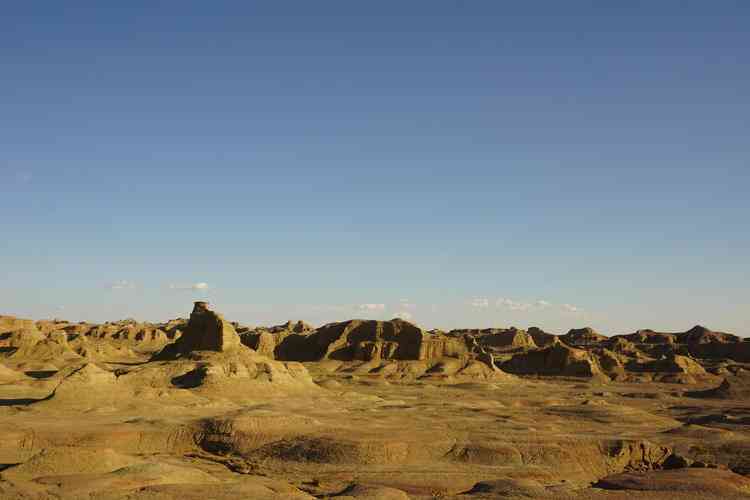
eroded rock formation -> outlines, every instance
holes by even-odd
[[[232,325],[220,314],[210,310],[206,302],[200,301],[195,303],[188,324],[180,337],[173,345],[173,349],[180,354],[184,354],[194,351],[211,351],[222,352],[234,349],[241,345],[240,338]]]

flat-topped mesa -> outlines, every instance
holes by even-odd
[[[209,309],[208,303],[203,301],[194,302],[194,307],[185,330],[177,343],[179,347],[179,352],[184,353],[201,350],[222,352],[239,347],[241,343],[240,338],[230,323],[224,319],[222,315]]]

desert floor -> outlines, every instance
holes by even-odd
[[[62,375],[40,372],[33,377],[0,384],[0,498],[89,498],[93,499],[346,498],[390,499],[571,498],[609,499],[632,498],[750,498],[750,479],[742,475],[750,469],[750,401],[694,398],[687,394],[702,387],[651,383],[607,383],[571,378],[514,377],[495,381],[388,380],[360,369],[357,362],[304,363],[314,383],[236,386],[241,382],[220,382],[199,387],[160,386],[157,382],[168,363],[129,362],[88,364]],[[670,452],[690,456],[698,466],[653,471],[649,463]]]

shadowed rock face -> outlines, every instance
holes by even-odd
[[[449,335],[454,337],[469,336],[476,339],[479,345],[504,351],[511,350],[536,348],[537,346],[532,336],[524,330],[513,327],[505,329],[498,329],[494,328],[486,329],[455,329],[450,331]]]
[[[598,332],[589,327],[578,329],[572,329],[566,334],[561,337],[561,340],[567,344],[574,347],[595,345],[599,343],[607,340],[607,337],[598,333]]]
[[[703,326],[698,325],[685,332],[676,335],[678,342],[689,344],[701,344],[718,342],[719,343],[734,343],[742,341],[738,336],[722,332],[715,332]]]
[[[572,348],[558,341],[551,346],[535,351],[516,355],[500,367],[509,373],[522,374],[555,375],[569,376],[590,377],[604,376],[601,367],[597,359],[588,351]]]
[[[177,343],[179,352],[184,353],[203,350],[223,352],[241,346],[240,338],[230,323],[224,319],[222,315],[210,310],[206,302],[196,302],[185,331]]]
[[[544,331],[537,327],[531,327],[526,331],[532,338],[535,344],[540,347],[544,347],[553,344],[557,336]]]
[[[398,359],[403,360],[420,360],[440,358],[445,356],[456,357],[468,354],[465,342],[442,335],[429,335],[416,326],[400,319],[395,319],[390,321],[354,320],[326,325],[307,336],[286,336],[280,346],[286,348],[276,353],[282,354],[284,359],[307,361],[327,359],[350,360]]]

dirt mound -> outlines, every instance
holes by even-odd
[[[529,374],[555,376],[596,377],[606,377],[596,357],[584,350],[572,348],[558,341],[550,347],[516,355],[508,361],[502,364],[501,368],[505,371],[516,374]]]
[[[359,361],[349,362],[341,362],[336,366],[330,368],[329,373],[342,374],[354,374],[368,380],[382,380],[415,381],[419,379],[427,379],[449,383],[462,382],[467,380],[517,381],[517,378],[487,363],[471,357],[465,358],[454,358],[446,357],[438,359],[418,361],[414,360],[384,360],[364,362]]]
[[[170,340],[169,334],[158,326],[146,323],[135,323],[128,321],[120,321],[122,322],[110,323],[96,326],[84,334],[77,335],[77,338],[81,339],[85,338],[106,341],[111,345],[117,345],[130,348],[137,349],[142,352],[154,352],[164,347]]]
[[[107,448],[88,449],[84,447],[60,447],[50,449],[44,449],[23,463],[10,468],[3,472],[3,476],[14,479],[23,478],[35,478],[45,476],[72,474],[110,472],[120,468],[134,465],[142,461],[119,453]]]
[[[156,500],[167,500],[178,499],[182,500],[231,499],[276,500],[316,500],[316,498],[293,487],[286,482],[260,476],[245,476],[239,481],[203,484],[196,482],[185,482],[185,484],[155,484],[138,488],[136,496],[132,491],[124,491],[120,494],[114,492],[106,496],[106,500],[132,500],[137,497]]]
[[[282,395],[285,391],[305,391],[318,390],[305,367],[300,363],[275,361],[260,355],[247,347],[241,345],[237,348],[223,352],[197,351],[183,355],[175,360],[153,361],[139,366],[119,377],[120,381],[132,387],[142,387],[190,389],[210,398],[231,397],[240,396],[249,398],[275,391]]]
[[[388,487],[371,485],[356,484],[346,488],[334,498],[342,500],[356,499],[357,500],[409,500],[410,497],[403,491],[398,489]]]
[[[652,471],[645,474],[624,473],[606,477],[595,484],[594,488],[613,490],[656,491],[668,494],[678,492],[688,492],[695,495],[695,498],[719,498],[734,497],[739,494],[750,494],[750,479],[727,470],[692,468],[684,468],[676,470]]]
[[[127,396],[126,391],[121,391],[120,387],[116,387],[117,377],[114,373],[93,363],[87,363],[82,365],[69,367],[63,370],[55,376],[61,380],[52,395],[56,402],[86,402],[94,400],[108,401],[114,398],[123,398]]]
[[[739,400],[747,401],[750,397],[750,385],[747,381],[734,377],[729,378],[725,378],[719,386],[714,388],[701,391],[693,391],[686,394],[688,397],[714,399]]]
[[[20,372],[0,364],[0,384],[3,383],[18,381],[27,378],[24,374]]]
[[[108,362],[133,360],[138,358],[138,354],[126,345],[105,341],[94,341],[82,336],[68,343],[73,352],[90,361],[103,361]]]
[[[61,331],[52,332],[49,338],[34,328],[14,332],[6,335],[4,353],[10,362],[18,364],[31,361],[52,364],[60,367],[82,360],[81,356],[75,352],[69,344],[65,333]]]
[[[320,422],[311,418],[292,415],[260,415],[243,412],[233,414],[220,417],[204,419],[199,422],[199,430],[196,434],[196,443],[204,450],[214,453],[231,453],[241,455],[246,455],[262,446],[288,437],[314,433],[322,428]]]
[[[484,498],[544,498],[550,496],[550,492],[538,481],[534,479],[498,479],[478,482],[468,491],[465,494],[473,497],[480,496]]]

